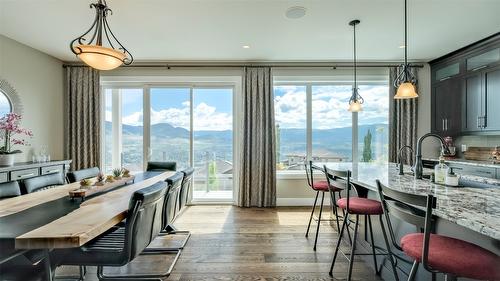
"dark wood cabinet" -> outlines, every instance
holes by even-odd
[[[455,136],[471,134],[500,134],[500,33],[496,34],[477,43],[430,62],[431,66],[431,89],[432,93],[431,106],[431,117],[432,131],[442,136]]]
[[[433,112],[434,110],[433,127],[433,132],[443,136],[455,136],[460,134],[462,126],[461,121],[462,118],[461,113],[461,83],[459,79],[451,78],[436,84],[433,89],[434,94],[432,103],[434,104]]]

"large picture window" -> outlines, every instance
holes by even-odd
[[[317,163],[338,162],[387,162],[388,146],[388,124],[389,90],[387,81],[380,80],[367,82],[360,85],[360,93],[365,100],[363,112],[353,113],[347,111],[348,101],[352,91],[352,84],[347,82],[306,82],[302,81],[297,83],[289,82],[275,82],[274,93],[277,147],[277,173],[293,173],[304,169],[304,162],[310,160]],[[356,146],[352,143],[357,139]]]
[[[104,124],[103,143],[103,170],[108,173],[114,168],[124,167],[134,172],[144,171],[148,161],[175,161],[179,170],[190,166],[195,168],[192,196],[194,200],[233,201],[233,130],[233,105],[234,85],[214,84],[204,84],[199,86],[163,85],[157,84],[151,85],[145,84],[139,87],[127,87],[116,84],[103,86],[103,120]]]

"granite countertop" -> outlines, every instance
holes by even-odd
[[[484,161],[470,160],[459,158],[445,158],[445,162],[474,166],[484,167],[499,168],[500,170],[500,164],[495,164],[491,161]],[[422,160],[429,160],[438,162],[439,160],[440,159],[430,158],[426,158]]]
[[[327,163],[327,166],[333,169],[343,170],[348,169],[353,171],[353,182],[372,190],[376,192],[376,185],[375,180],[378,179],[385,185],[393,189],[413,194],[425,195],[430,193],[437,197],[437,207],[433,213],[437,216],[497,240],[500,240],[500,181],[491,179],[468,176],[462,176],[462,179],[490,184],[490,187],[448,187],[443,185],[435,184],[426,179],[418,180],[410,173],[409,167],[405,167],[405,175],[399,175],[399,171],[394,163],[385,164],[369,163],[359,163],[354,165],[351,163]]]

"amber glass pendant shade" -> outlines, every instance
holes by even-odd
[[[413,83],[409,82],[405,82],[401,84],[400,84],[397,90],[397,92],[395,96],[394,95],[394,99],[408,99],[417,98],[418,96],[415,85]]]

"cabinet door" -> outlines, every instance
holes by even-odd
[[[476,71],[487,67],[490,65],[500,62],[500,48],[495,48],[491,50],[490,50],[469,58],[466,61],[467,72],[468,71]]]
[[[461,85],[460,80],[453,78],[437,84],[434,89],[434,106],[435,104],[434,126],[435,132],[443,136],[454,136],[460,133],[461,129]]]
[[[482,116],[483,111],[482,106],[482,74],[466,77],[464,80],[464,94],[462,110],[465,114],[463,117],[463,131],[480,131],[481,129],[479,126],[479,117]]]
[[[484,130],[500,130],[500,67],[490,71],[485,72],[485,93],[486,111],[484,115],[486,116],[486,122]]]

